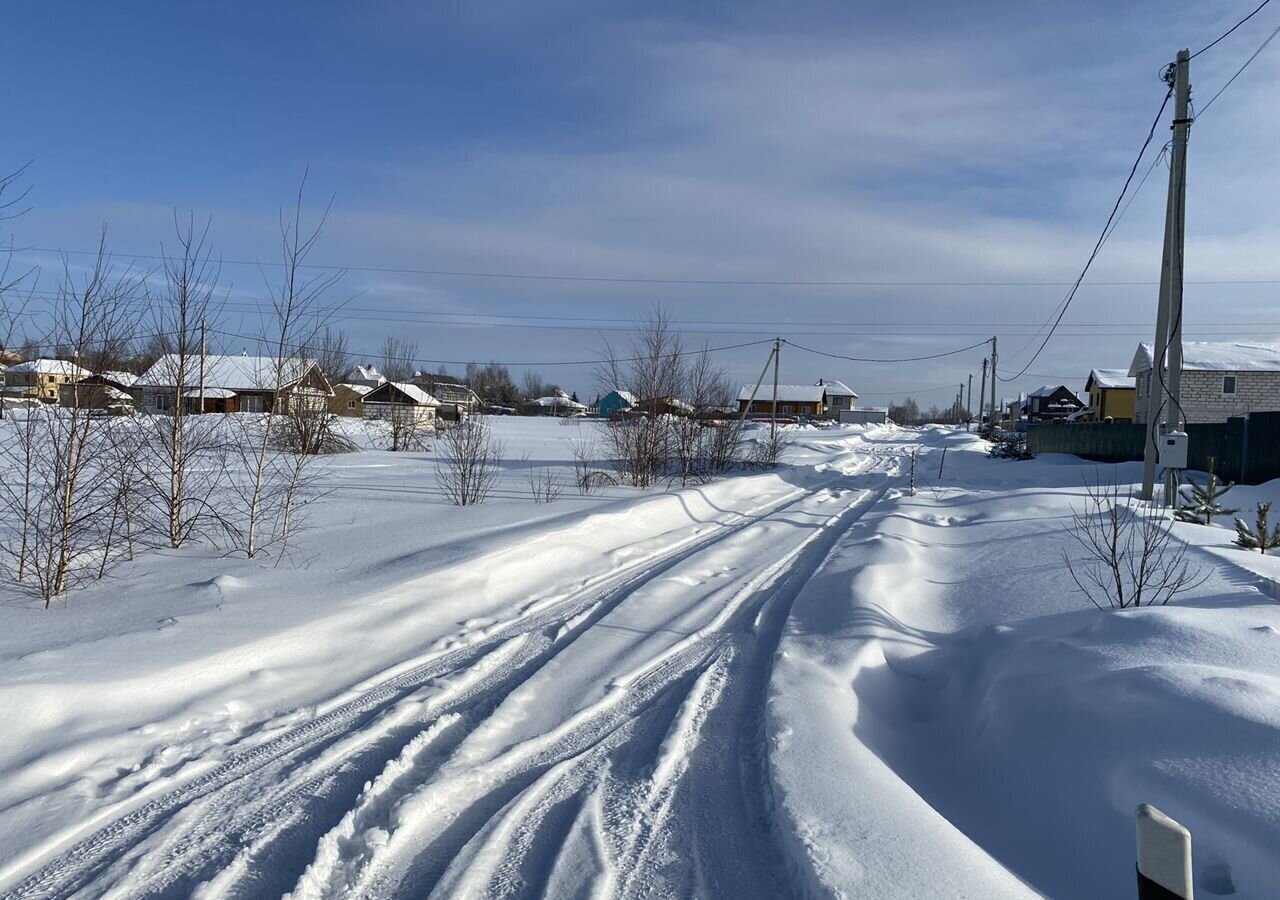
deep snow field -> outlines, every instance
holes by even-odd
[[[1025,462],[988,460],[978,439],[946,429],[848,428],[794,430],[787,466],[684,489],[614,489],[582,498],[571,483],[570,444],[599,424],[496,418],[509,472],[491,502],[460,510],[440,496],[431,454],[366,451],[322,460],[327,494],[310,508],[309,527],[290,561],[226,559],[214,548],[151,552],[48,612],[17,596],[0,595],[0,895],[16,897],[660,896],[1133,897],[1133,807],[1149,801],[1192,828],[1199,893],[1259,899],[1280,896],[1280,561],[1232,548],[1229,527],[1175,526],[1209,580],[1165,608],[1100,612],[1076,591],[1062,562],[1070,511],[1098,466],[1061,455]],[[533,504],[523,470],[553,465],[566,481],[558,503]],[[1243,509],[1280,493],[1277,484],[1234,488],[1225,500]],[[906,495],[910,452],[919,452],[920,490]],[[1122,465],[1120,478],[1136,482],[1140,466]]]

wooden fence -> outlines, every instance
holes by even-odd
[[[1222,478],[1247,484],[1257,484],[1280,477],[1280,412],[1260,412],[1230,419],[1225,423],[1195,424],[1187,426],[1190,468],[1204,471],[1210,458],[1216,459],[1216,471]],[[1028,446],[1033,453],[1067,453],[1102,462],[1117,462],[1142,460],[1148,427],[1140,424],[1089,423],[1058,424],[1039,423],[1028,426]]]

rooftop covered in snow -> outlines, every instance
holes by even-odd
[[[1280,344],[1257,342],[1183,342],[1183,371],[1280,371]],[[1127,373],[1132,377],[1153,368],[1153,343],[1140,343]]]

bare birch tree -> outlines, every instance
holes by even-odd
[[[484,502],[501,479],[501,462],[505,449],[499,441],[495,440],[485,416],[470,416],[444,430],[438,443],[439,453],[437,460],[439,483],[447,499],[459,506],[475,505]]]

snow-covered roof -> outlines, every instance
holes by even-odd
[[[823,398],[825,390],[824,385],[779,385],[777,389],[778,402],[820,402]],[[771,402],[773,394],[772,384],[762,384],[756,394],[755,400],[763,402]],[[744,385],[737,396],[740,401],[746,401],[751,399],[754,386]]]
[[[1124,388],[1136,388],[1128,371],[1121,369],[1099,369],[1095,368],[1090,371],[1089,379],[1096,387],[1101,389]]]
[[[432,396],[419,386],[406,382],[395,382],[387,381],[374,390],[379,391],[385,391],[389,388],[394,388],[409,397],[415,404],[423,406],[440,406],[439,402]],[[365,394],[365,400],[369,401],[369,394]],[[372,402],[382,402],[376,400]]]
[[[379,371],[376,366],[370,364],[368,365],[359,365],[355,366],[351,374],[354,377],[363,380],[375,381],[380,383],[387,380]]]
[[[638,398],[632,393],[625,390],[615,389],[609,393],[615,393],[626,403],[633,406],[638,403]]]
[[[204,358],[204,384],[207,390],[212,387],[227,388],[237,392],[274,389],[276,382],[276,359],[272,357],[224,356],[209,355]],[[167,354],[159,359],[135,382],[138,387],[173,387],[179,367],[179,357],[175,354]],[[298,382],[314,364],[312,361],[293,358],[285,361],[281,377],[282,383],[287,386]],[[201,365],[198,358],[187,360],[186,388],[199,387]]]
[[[133,386],[138,380],[139,376],[132,373],[121,371],[103,371],[105,372],[95,373],[95,377],[127,387]]]
[[[62,360],[43,358],[15,364],[7,368],[7,374],[18,373],[34,373],[44,375],[56,375],[70,377],[85,377],[89,375],[89,371],[71,362]]]
[[[535,405],[543,407],[557,407],[586,410],[586,405],[574,401],[570,398],[562,394],[554,396],[549,396],[537,398],[527,402],[531,405]]]
[[[1218,371],[1280,371],[1280,344],[1257,342],[1183,342],[1183,370]],[[1153,367],[1153,343],[1140,343],[1129,369],[1129,375],[1134,376]]]
[[[204,398],[209,399],[229,399],[236,396],[236,392],[225,388],[210,388],[206,387],[203,391]],[[200,399],[202,391],[198,387],[182,394],[183,398]]]
[[[445,403],[467,403],[478,402],[478,397],[470,387],[464,384],[437,382],[434,387],[432,392],[437,399]]]
[[[842,382],[834,380],[823,379],[818,382],[824,387],[828,396],[847,396],[857,399],[858,395],[850,388]]]
[[[343,383],[335,386],[335,390],[338,388],[343,388],[359,394],[363,396],[374,390],[373,386],[362,384]]]
[[[1033,397],[1041,397],[1050,396],[1059,390],[1066,387],[1063,385],[1045,385],[1027,394],[1028,398]]]

